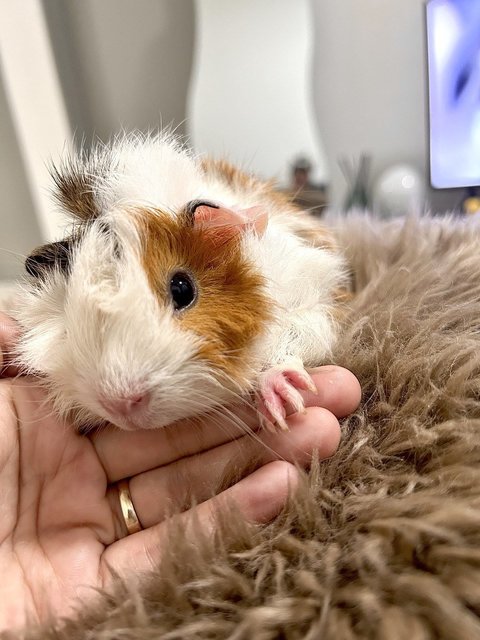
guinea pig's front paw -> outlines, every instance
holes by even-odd
[[[264,426],[272,432],[277,424],[282,430],[288,430],[286,405],[290,405],[296,412],[305,413],[304,399],[298,390],[306,390],[317,393],[314,382],[300,360],[295,359],[284,364],[274,366],[261,374],[258,381],[257,407]]]

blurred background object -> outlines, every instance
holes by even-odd
[[[377,179],[374,189],[373,211],[382,217],[389,217],[403,215],[407,212],[422,213],[425,205],[425,181],[418,170],[414,167],[407,164],[398,164],[384,170]]]
[[[480,164],[480,2],[473,0],[431,0],[427,7],[427,26],[430,92],[430,159],[432,184],[439,188],[458,187],[475,187],[479,185]]]
[[[346,212],[353,209],[368,210],[370,207],[370,178],[371,158],[363,153],[358,161],[345,158],[339,158],[339,164],[347,184],[347,194],[343,208]]]
[[[480,189],[472,187],[468,189],[467,194],[462,204],[462,212],[467,215],[475,215],[480,213]]]
[[[313,167],[312,162],[308,156],[299,155],[295,158],[290,168],[290,183],[285,190],[297,205],[316,216],[321,216],[327,204],[327,177],[316,181],[312,171]]]
[[[272,178],[302,206],[320,216],[327,205],[340,209],[361,202],[386,214],[411,206],[411,194],[419,211],[465,210],[463,189],[435,189],[430,186],[429,122],[428,82],[435,76],[427,64],[427,45],[435,41],[425,26],[425,0],[361,0],[135,0],[0,0],[0,184],[4,201],[0,218],[0,279],[13,277],[22,272],[23,255],[39,242],[61,234],[61,222],[48,197],[47,156],[58,157],[69,144],[91,144],[96,137],[106,140],[123,129],[153,130],[170,125],[193,142],[196,151],[224,155],[266,178]],[[477,119],[480,75],[477,31],[480,27],[479,3],[468,0],[429,0],[428,16],[434,8],[459,18],[441,22],[444,36],[452,44],[451,80],[463,112]],[[350,177],[342,173],[341,159],[369,157],[367,173],[357,161]],[[480,141],[473,135],[473,157],[480,157]],[[467,34],[462,38],[457,25],[463,25]]]
[[[290,183],[282,190],[292,198],[296,205],[307,211],[312,215],[319,216],[323,215],[324,210],[328,203],[327,194],[327,177],[320,179],[315,180],[312,163],[309,157],[300,155],[296,157],[290,166]]]
[[[296,159],[292,166],[292,182],[291,187],[292,191],[297,191],[310,188],[312,187],[312,164],[308,157],[304,156],[301,156],[296,158]]]

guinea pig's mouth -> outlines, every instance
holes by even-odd
[[[113,420],[109,420],[109,422],[118,428],[124,431],[136,431],[148,428],[148,427],[143,426],[132,423],[125,419],[121,421],[117,419]]]
[[[147,391],[137,391],[121,395],[102,392],[97,393],[98,411],[102,418],[107,420],[120,428],[124,430],[131,431],[146,428],[151,421],[151,412],[150,408],[151,398],[151,394]]]
[[[154,428],[151,418],[146,417],[142,419],[140,416],[133,418],[123,416],[109,415],[105,412],[102,413],[101,419],[124,431],[135,431]]]
[[[157,421],[151,417],[147,417],[143,420],[139,418],[132,419],[115,417],[116,418],[110,417],[106,420],[114,426],[124,431],[129,431],[150,430],[165,427],[166,423],[161,421]]]

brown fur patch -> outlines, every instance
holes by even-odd
[[[332,291],[332,298],[334,303],[330,311],[331,316],[338,325],[342,326],[347,321],[351,311],[352,303],[354,299],[354,294],[346,288],[338,288]],[[336,330],[340,331],[340,327]]]
[[[51,169],[51,173],[55,187],[53,195],[65,211],[83,222],[96,218],[101,212],[96,193],[97,181],[103,177],[111,167],[108,154],[98,155],[90,154],[83,152],[77,156],[67,157],[60,167],[53,165]]]
[[[176,317],[180,326],[192,331],[205,339],[197,356],[240,381],[248,367],[248,351],[254,338],[263,330],[270,313],[271,302],[263,292],[263,281],[261,275],[243,258],[238,238],[225,236],[222,229],[194,228],[185,217],[176,219],[162,212],[144,211],[135,213],[143,241],[143,263],[151,287],[163,306],[170,306],[169,281],[174,272],[184,270],[193,275],[198,289],[198,299],[191,307],[179,312]]]
[[[334,252],[338,252],[338,247],[332,234],[327,228],[310,217],[306,220],[304,215],[299,220],[300,216],[295,221],[294,232],[309,245],[318,248]]]
[[[244,172],[234,165],[223,159],[216,159],[208,157],[201,160],[201,167],[205,174],[215,177],[222,181],[235,191],[247,192],[249,193],[263,188],[264,184],[255,175]]]

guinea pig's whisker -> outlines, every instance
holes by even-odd
[[[38,424],[46,420],[51,419],[57,419],[56,413],[52,410],[47,413],[42,415],[38,418],[26,419],[22,416],[22,424],[20,429],[26,426],[30,427],[30,426]]]
[[[224,418],[229,418],[229,421],[235,426],[240,427],[242,434],[249,437],[255,441],[265,449],[272,454],[275,459],[286,460],[279,453],[265,443],[254,429],[253,429],[245,422],[240,419],[233,413],[223,408],[219,410],[220,416]]]
[[[23,261],[28,257],[27,255],[2,247],[0,247],[0,251],[15,257],[19,258]]]
[[[249,394],[245,394],[241,389],[237,392],[230,388],[229,392],[232,402],[237,402],[242,406],[251,409],[255,410],[255,403],[251,399]]]
[[[216,416],[219,420],[218,426],[228,435],[229,434],[225,427],[228,423],[239,430],[239,437],[244,435],[248,436],[254,440],[273,455],[275,459],[286,460],[263,441],[255,430],[251,427],[239,416],[232,410],[225,406],[215,407],[209,410],[207,415],[210,417]],[[246,408],[247,407],[255,408],[252,403],[245,403]],[[245,401],[245,398],[235,394],[239,398]]]
[[[22,389],[32,388],[32,384],[27,382],[23,384],[18,384],[16,381],[15,384],[15,388]],[[34,402],[39,403],[44,402],[44,400],[37,400],[31,399],[30,402]],[[6,380],[6,378],[2,378],[2,380]],[[11,378],[11,380],[14,380],[16,378]]]

